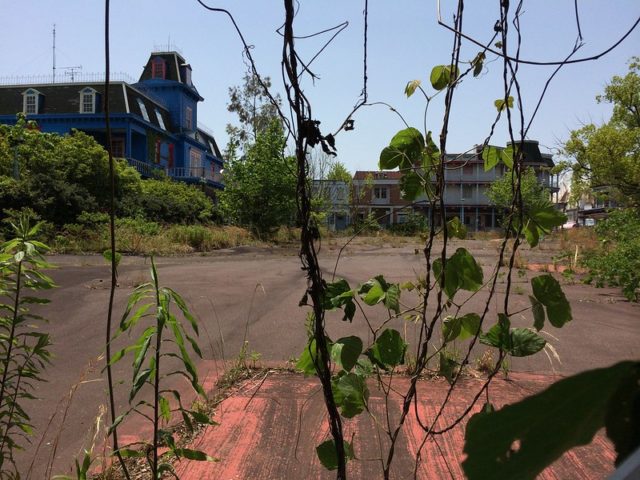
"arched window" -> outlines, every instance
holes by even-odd
[[[93,88],[87,87],[80,91],[80,113],[96,113],[96,96],[97,92]]]
[[[23,97],[23,113],[28,114],[38,114],[40,109],[40,99],[41,93],[34,89],[29,89],[22,93]]]

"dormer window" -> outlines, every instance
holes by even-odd
[[[166,79],[166,63],[161,57],[157,57],[152,60],[151,66],[152,68],[152,79]]]
[[[41,93],[34,89],[27,89],[23,94],[23,112],[28,115],[31,114],[38,114],[40,109],[40,99]]]
[[[80,91],[80,113],[90,113],[88,114],[96,113],[96,102],[97,92],[93,88],[87,87]]]
[[[150,121],[148,113],[145,105],[142,100],[143,99],[137,98],[137,102],[142,116],[144,120],[148,122]]]
[[[159,110],[155,108],[155,112],[158,123],[160,127],[164,130],[166,130],[166,129],[163,118]]]

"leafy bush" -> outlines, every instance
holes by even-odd
[[[19,209],[30,206],[43,220],[51,222],[58,226],[74,222],[83,211],[96,212],[108,205],[110,189],[108,156],[103,147],[87,134],[77,131],[64,135],[41,133],[32,122],[28,122],[20,115],[15,126],[0,125],[0,204],[5,208]],[[115,166],[116,186],[116,200],[119,205],[124,197],[136,197],[141,181],[138,173],[123,161],[118,161]]]
[[[428,227],[428,223],[426,217],[419,213],[413,212],[409,212],[406,217],[404,223],[395,224],[390,226],[390,230],[395,234],[412,236],[427,231]]]
[[[621,287],[625,297],[631,301],[639,301],[640,297],[638,293],[640,286],[640,211],[633,209],[613,211],[607,219],[597,224],[595,228],[601,245],[598,249],[587,254],[583,264],[591,271],[585,282],[594,282],[596,286],[601,287],[605,285]]]
[[[213,202],[197,187],[167,179],[161,180],[149,179],[141,182],[139,195],[134,198],[127,198],[123,208],[131,212],[135,212],[149,220],[164,223],[182,223],[205,222],[211,219],[213,211]]]

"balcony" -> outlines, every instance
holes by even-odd
[[[152,164],[131,158],[127,158],[129,165],[136,169],[141,176],[147,178],[152,177],[156,177],[160,175],[166,174],[166,170],[162,167],[158,167]]]
[[[222,175],[219,173],[212,174],[210,168],[200,167],[181,167],[175,168],[168,169],[168,175],[173,178],[183,180],[187,180],[205,182],[213,182],[221,184],[222,182]]]

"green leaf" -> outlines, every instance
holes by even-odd
[[[507,168],[511,170],[513,169],[514,161],[514,152],[513,147],[514,146],[510,145],[500,151],[500,160],[504,163]]]
[[[331,354],[332,360],[344,370],[348,372],[356,365],[358,358],[362,352],[363,348],[362,340],[356,336],[350,336],[348,337],[344,337],[339,339],[334,342],[331,348]]]
[[[511,343],[511,348],[509,352],[512,356],[519,357],[523,357],[532,355],[543,349],[547,342],[538,334],[526,328],[515,328],[510,331]]]
[[[493,326],[484,334],[480,335],[480,342],[486,345],[492,346],[496,348],[499,348],[507,352],[511,350],[510,321],[508,317],[503,314],[499,314],[498,322]]]
[[[423,180],[418,173],[412,170],[407,172],[406,172],[401,176],[400,183],[400,190],[401,198],[408,201],[414,201],[424,192],[423,184]]]
[[[441,265],[441,261],[437,260],[433,263],[434,272],[445,292],[449,298],[452,298],[459,289],[470,291],[477,291],[482,287],[483,281],[483,274],[482,269],[477,263],[472,255],[465,248],[458,248],[454,254],[446,261],[445,265],[444,286],[442,286]]]
[[[118,451],[120,455],[124,458],[140,458],[145,457],[145,451],[141,450],[136,450],[125,448],[120,448]]]
[[[440,65],[433,68],[430,75],[430,81],[434,89],[438,90],[442,90],[451,84],[456,81],[459,75],[459,71],[456,66],[456,72],[452,75],[451,65]]]
[[[422,133],[418,130],[412,127],[407,128],[399,131],[392,139],[389,145],[381,153],[379,161],[379,165],[380,169],[394,169],[400,167],[403,169],[410,169],[415,164],[420,162],[422,158],[422,154],[425,144]]]
[[[607,368],[591,370],[558,381],[542,392],[491,413],[482,412],[471,417],[466,428],[464,451],[467,457],[462,464],[466,476],[471,480],[488,479],[499,480],[536,478],[544,469],[573,447],[590,443],[598,430],[615,419],[627,434],[639,433],[637,423],[622,421],[624,416],[629,414],[629,410],[621,407],[620,400],[631,394],[638,398],[640,374],[640,364],[636,362],[622,362]],[[621,397],[616,396],[623,385],[634,385]],[[619,455],[618,462],[624,458]]]
[[[369,396],[369,390],[363,377],[354,373],[349,373],[339,377],[333,384],[333,393],[336,404],[341,410],[341,414],[346,418],[351,418],[360,413],[365,409]]]
[[[497,166],[500,160],[501,156],[501,149],[498,147],[488,145],[483,148],[482,152],[482,156],[484,163],[484,171],[486,172],[491,170]]]
[[[526,218],[525,222],[525,234],[527,241],[531,247],[535,247],[538,243],[540,236],[551,232],[555,228],[565,223],[568,217],[560,211],[548,200],[537,200],[528,205],[524,213]]]
[[[160,413],[161,418],[166,422],[169,422],[171,417],[171,413],[170,406],[168,401],[165,397],[161,396],[159,396],[158,401],[159,401]]]
[[[316,375],[315,361],[318,354],[317,351],[315,338],[312,338],[305,348],[303,350],[296,365],[296,369],[302,371],[306,375]],[[332,348],[332,344],[329,338],[325,337],[329,351],[330,353]]]
[[[505,104],[507,108],[513,108],[514,99],[513,96],[509,96],[506,103],[504,99],[498,99],[494,101],[494,104],[498,111],[500,112],[505,109]]]
[[[408,97],[412,96],[416,89],[420,86],[421,82],[420,80],[413,80],[408,82],[406,86],[404,91],[407,97]]]
[[[141,371],[140,372],[137,377],[134,378],[133,385],[129,395],[129,402],[131,402],[138,392],[142,387],[145,383],[153,371],[150,367]]]
[[[186,448],[177,448],[172,451],[177,457],[189,459],[189,460],[200,461],[216,462],[218,460],[208,455],[204,452],[197,450],[190,449]]]
[[[399,332],[394,329],[385,329],[375,342],[365,353],[373,363],[386,370],[390,370],[400,364],[404,363],[404,357],[407,347]]]
[[[442,350],[439,354],[439,369],[438,373],[446,378],[449,383],[451,383],[455,375],[458,364],[454,357],[451,353]]]
[[[400,311],[400,306],[399,302],[400,290],[399,285],[395,284],[388,284],[382,275],[378,275],[360,286],[357,293],[360,294],[366,304],[372,306],[377,304],[383,302],[386,308],[394,311],[397,315]]]
[[[531,281],[534,297],[542,304],[546,307],[546,313],[549,321],[555,328],[560,328],[572,319],[571,307],[558,281],[550,274],[534,277]]]
[[[106,249],[108,250],[103,251],[102,255],[105,260],[110,263],[112,262],[112,252],[110,249]],[[115,254],[115,263],[116,267],[118,266],[122,258],[122,257],[121,253],[117,252]]]
[[[443,326],[443,336],[446,343],[456,339],[463,340],[474,336],[480,332],[480,316],[475,313],[470,313],[460,317],[455,317],[449,316],[444,319]]]
[[[457,216],[446,222],[447,227],[447,231],[448,235],[452,237],[456,237],[460,239],[466,239],[467,233],[467,229],[465,225],[461,222]]]
[[[529,296],[530,301],[532,306],[532,311],[534,319],[534,328],[539,331],[544,327],[545,315],[544,306],[537,300],[533,296]]]
[[[476,77],[482,72],[484,60],[485,60],[486,56],[484,52],[479,52],[476,56],[472,62],[472,66],[474,67],[473,72],[473,76]]]
[[[344,314],[342,321],[352,321],[356,311],[356,307],[353,301],[354,292],[351,289],[347,281],[342,279],[335,282],[326,284],[324,295],[324,302],[323,302],[325,310],[333,310],[339,308],[343,308]]]
[[[332,439],[324,442],[316,447],[316,453],[322,465],[329,470],[336,470],[338,467],[338,457],[334,441]],[[354,458],[353,447],[349,442],[345,441],[343,442],[345,453],[345,462]]]

